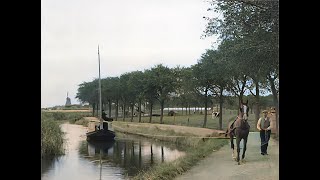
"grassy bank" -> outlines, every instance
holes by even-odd
[[[63,138],[64,134],[61,130],[58,123],[51,119],[47,119],[43,118],[41,120],[41,157],[53,156],[58,155],[64,154],[63,144],[64,140]]]
[[[198,137],[219,136],[218,132],[206,132],[207,129],[181,126],[174,126],[157,124],[141,123],[124,122],[114,121],[112,126],[115,131],[143,136],[143,137],[175,143],[181,145],[185,145],[194,147],[197,146],[200,141],[203,139]]]
[[[64,142],[64,138],[63,140],[64,133],[61,131],[60,124],[69,122],[86,126],[88,122],[86,122],[80,118],[87,116],[89,116],[92,114],[89,112],[51,112],[41,111],[41,155],[42,157],[59,155],[64,154],[63,144]]]
[[[91,112],[85,112],[77,111],[79,112],[59,111],[42,111],[41,114],[41,118],[44,119],[49,119],[55,121],[59,124],[67,123],[68,122],[71,124],[75,124],[82,125],[87,127],[89,123],[82,118],[85,117],[91,116]]]
[[[228,139],[209,139],[197,138],[194,134],[186,132],[177,133],[174,129],[170,129],[164,130],[160,128],[153,124],[148,126],[137,123],[133,123],[136,125],[127,124],[129,123],[115,121],[113,124],[116,130],[115,126],[123,128],[121,132],[127,131],[131,134],[148,134],[157,135],[152,138],[160,140],[172,142],[180,145],[184,145],[185,149],[186,155],[171,162],[168,162],[157,165],[146,171],[141,171],[134,177],[131,179],[173,179],[177,176],[188,170],[193,166],[197,164],[197,162],[209,155],[214,151],[212,150],[217,150],[224,145],[228,143]],[[171,136],[189,136],[187,137],[169,137]],[[116,137],[120,137],[119,136],[116,132]]]

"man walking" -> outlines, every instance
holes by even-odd
[[[265,110],[263,112],[264,116],[259,119],[257,124],[257,128],[260,132],[261,146],[261,154],[264,155],[268,155],[267,151],[268,143],[270,138],[271,130],[271,126],[270,119],[268,116],[267,118],[268,112],[269,111]]]

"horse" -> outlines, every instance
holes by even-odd
[[[235,121],[229,123],[225,136],[227,136],[229,133],[230,139],[232,152],[232,156],[238,163],[239,166],[240,164],[240,156],[239,158],[240,150],[240,143],[243,138],[243,149],[242,160],[245,158],[246,146],[248,138],[250,127],[247,121],[248,119],[248,114],[249,110],[248,103],[248,99],[245,104],[241,101],[239,109],[239,113]],[[234,136],[236,137],[237,153],[237,157],[234,156],[234,145],[233,140]]]
[[[220,113],[218,112],[212,112],[212,119],[214,119],[218,117],[219,117]]]

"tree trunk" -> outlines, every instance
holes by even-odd
[[[163,124],[163,116],[164,104],[164,100],[161,100],[160,105],[161,103],[161,109],[160,120],[160,124]]]
[[[141,110],[142,112],[141,107],[141,100],[140,98],[138,104],[139,110],[138,108],[139,112],[138,111],[139,114],[139,124],[141,121]]]
[[[273,96],[273,100],[276,111],[276,136],[279,137],[279,107],[278,96],[274,83],[274,79],[270,78],[269,79],[271,87],[271,89]]]
[[[220,105],[219,110],[219,129],[222,130],[222,114],[223,100],[223,96],[222,92],[223,94],[223,90],[221,87],[220,91],[219,100],[219,107]]]
[[[260,117],[260,99],[259,88],[259,84],[257,83],[255,83],[256,89],[256,95],[254,96],[255,98],[255,109],[256,107],[255,112],[255,126],[256,125]],[[256,126],[255,127],[255,129],[258,130]]]
[[[239,103],[238,107],[241,107],[240,106],[240,105],[243,100],[243,96],[244,92],[240,92],[239,99]],[[238,108],[238,109],[239,109],[240,108]]]
[[[205,94],[205,108],[204,112],[205,110],[204,115],[204,121],[203,128],[207,127],[206,126],[207,120],[207,108],[208,102],[207,91],[208,91],[206,87]]]
[[[116,100],[116,104],[115,117],[116,122],[118,118],[118,113],[119,103],[118,99]]]
[[[95,115],[95,103],[93,103],[92,106],[93,109],[92,114],[93,118]]]
[[[108,115],[109,119],[111,116],[111,104],[112,106],[111,100],[108,100],[108,107],[109,111]]]
[[[126,107],[124,102],[123,107],[123,121],[125,121],[125,112],[126,110],[125,109]]]
[[[242,101],[243,96],[240,92],[240,96],[239,94],[238,99],[239,97],[238,101],[237,114],[239,114],[239,108]]]
[[[152,109],[153,103],[150,103],[150,107],[149,118],[149,123],[151,123],[152,119]]]
[[[181,104],[182,112],[181,111],[182,114],[181,115],[183,116],[183,104]]]
[[[131,107],[131,120],[130,118],[131,122],[133,122],[133,118],[134,110],[134,104],[132,102]]]
[[[98,118],[99,116],[99,106],[97,102],[96,106],[96,110],[97,112],[96,111]]]

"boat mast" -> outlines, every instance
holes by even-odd
[[[100,59],[99,48],[99,44],[98,46],[98,52],[99,68],[99,109],[100,109],[99,113],[100,125],[100,129],[103,129],[103,125],[102,112],[102,107],[101,92],[101,84],[100,69]]]

